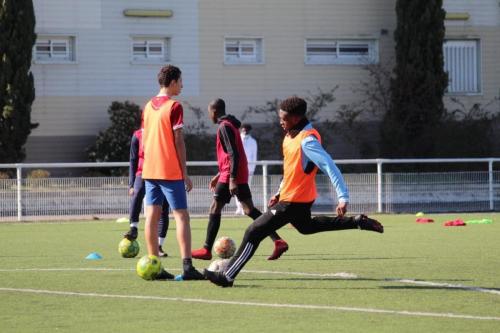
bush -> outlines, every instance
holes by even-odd
[[[10,179],[11,177],[9,173],[7,172],[0,171],[0,179]]]
[[[50,172],[46,170],[42,169],[35,169],[31,171],[28,174],[27,178],[34,179],[38,179],[49,178],[50,176]]]
[[[110,116],[111,125],[104,131],[99,132],[95,144],[87,149],[89,161],[106,162],[120,162],[129,160],[130,144],[132,133],[139,128],[141,124],[141,110],[139,106],[133,103],[127,101],[123,102],[114,101],[108,109],[108,113]]]

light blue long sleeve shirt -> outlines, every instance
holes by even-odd
[[[340,171],[331,157],[324,149],[321,144],[315,136],[311,135],[302,140],[301,145],[303,155],[302,164],[303,169],[305,169],[306,165],[310,162],[314,163],[322,172],[328,176],[336,191],[339,202],[349,202],[349,195],[347,187]],[[312,129],[311,123],[304,127],[304,130]]]

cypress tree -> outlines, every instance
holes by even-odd
[[[391,105],[381,124],[381,148],[382,156],[391,158],[412,157],[433,157],[434,146],[439,125],[445,111],[443,101],[443,96],[448,83],[447,75],[444,71],[443,60],[443,44],[445,32],[444,22],[445,12],[442,7],[442,0],[428,0],[424,1],[406,0],[398,0],[396,4],[397,26],[394,36],[396,44],[396,62],[394,72],[394,77],[391,82]]]
[[[39,125],[31,123],[31,106],[35,96],[33,75],[30,70],[32,57],[32,51],[36,38],[34,31],[35,23],[35,18],[32,0],[1,0],[0,5],[0,163],[21,162],[25,157],[25,151],[24,146],[32,129]]]

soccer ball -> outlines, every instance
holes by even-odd
[[[161,262],[157,256],[151,255],[146,255],[141,258],[138,262],[136,266],[136,270],[138,275],[142,278],[146,280],[153,280],[160,272],[162,268]]]
[[[211,263],[207,269],[208,271],[219,272],[224,272],[227,268],[230,261],[230,259],[216,259]]]
[[[140,248],[139,244],[137,240],[133,240],[131,241],[126,238],[125,238],[120,241],[120,242],[118,246],[118,250],[122,257],[127,258],[132,258],[136,257],[139,252]]]
[[[224,236],[216,240],[215,244],[214,245],[214,251],[219,257],[224,259],[229,258],[235,253],[236,247],[235,243],[231,238]]]

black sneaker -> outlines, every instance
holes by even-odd
[[[207,279],[211,282],[219,286],[224,288],[227,287],[232,287],[233,285],[233,281],[229,281],[225,275],[221,272],[216,272],[205,269],[204,271],[204,275],[206,279]]]
[[[167,253],[163,251],[161,244],[159,247],[159,257],[168,257],[168,254]]]
[[[357,222],[359,228],[363,230],[367,230],[374,231],[379,233],[383,233],[384,232],[384,228],[382,224],[376,220],[369,218],[365,215],[362,214],[357,216],[353,219]]]
[[[137,239],[138,235],[138,231],[137,227],[130,227],[129,231],[128,232],[124,234],[124,237],[131,241]]]
[[[182,278],[182,280],[204,280],[205,278],[205,276],[197,270],[192,266],[191,266],[189,270],[184,272],[181,276]]]
[[[164,269],[162,267],[162,269],[158,275],[153,279],[156,280],[170,280],[174,279],[175,276],[171,274]]]

